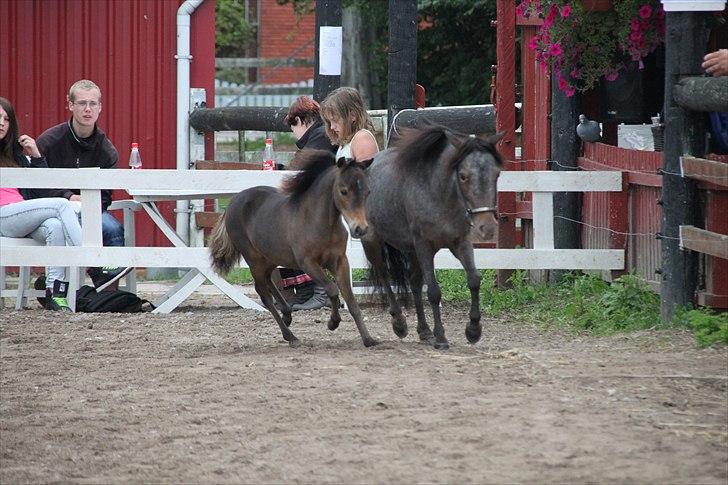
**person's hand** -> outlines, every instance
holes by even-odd
[[[22,135],[18,138],[18,142],[23,148],[23,153],[28,156],[35,158],[39,158],[41,155],[37,147],[36,143],[34,139],[27,135]]]
[[[76,201],[80,202],[81,200],[81,196],[77,194],[73,194],[75,195],[70,196],[68,200],[71,201]]]
[[[704,55],[704,61],[702,64],[702,68],[709,74],[716,76],[728,76],[728,49],[720,49],[714,52]]]

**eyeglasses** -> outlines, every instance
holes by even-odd
[[[93,110],[97,109],[100,105],[102,103],[95,101],[78,101],[80,102],[73,101],[72,103],[73,105],[81,107],[82,109],[86,109],[88,107],[92,109]]]

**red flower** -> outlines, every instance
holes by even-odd
[[[639,41],[641,38],[642,40],[642,33],[638,31],[634,31],[630,33],[629,37],[631,41]]]
[[[570,5],[565,5],[561,10],[561,17],[563,18],[567,18],[569,17],[571,13],[571,9]]]
[[[558,56],[562,54],[562,49],[560,44],[558,43],[554,43],[556,44],[552,44],[549,50],[549,53],[553,56]]]
[[[575,93],[575,89],[573,86],[569,85],[567,85],[566,89],[563,90],[566,96],[568,97],[572,97]]]
[[[636,19],[632,19],[630,23],[630,27],[631,31],[636,31],[640,30],[640,22],[639,20],[635,18]]]
[[[650,17],[652,13],[652,9],[650,5],[644,4],[639,10],[639,16],[644,19],[646,19]]]

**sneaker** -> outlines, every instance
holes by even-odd
[[[135,268],[131,267],[122,268],[116,267],[98,267],[96,268],[89,268],[88,273],[91,278],[97,292],[101,291],[108,288],[115,283],[117,283],[121,278],[125,276]]]
[[[68,283],[63,281],[56,280],[54,281],[53,290],[47,289],[46,292],[46,309],[55,311],[72,312],[67,300]]]
[[[305,310],[313,310],[326,307],[331,308],[331,300],[325,292],[323,287],[316,286],[313,291],[313,295],[309,299],[302,303],[297,303],[292,306],[292,311]]]

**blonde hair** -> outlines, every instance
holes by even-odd
[[[349,87],[340,87],[330,93],[321,103],[321,115],[324,122],[326,133],[332,143],[341,146],[350,142],[356,132],[362,129],[367,129],[373,132],[373,126],[365,107],[363,99],[356,89]],[[331,130],[331,118],[340,118],[343,124],[342,131],[338,137]]]
[[[84,79],[77,81],[69,88],[68,97],[68,101],[75,102],[75,92],[80,89],[85,90],[89,90],[96,89],[99,93],[99,101],[101,101],[101,90],[97,84],[89,80]]]

